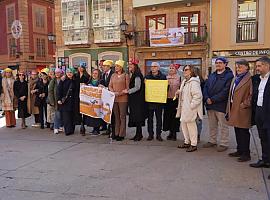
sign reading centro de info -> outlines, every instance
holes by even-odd
[[[137,7],[147,6],[160,4],[165,3],[180,2],[184,0],[146,0],[148,1],[144,0],[133,0],[133,6],[134,8]]]

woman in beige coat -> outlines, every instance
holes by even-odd
[[[196,74],[193,66],[186,65],[183,69],[184,77],[185,78],[182,82],[180,88],[176,93],[176,95],[179,95],[179,100],[176,117],[180,117],[181,127],[184,137],[184,144],[178,146],[178,148],[186,148],[188,152],[192,152],[197,150],[197,142],[198,134],[196,122],[197,117],[203,119],[202,102],[202,93],[200,85],[200,81]]]
[[[251,159],[249,145],[250,147],[250,136],[249,129],[251,126],[252,106],[251,108],[252,90],[252,82],[251,75],[249,72],[249,62],[243,59],[236,62],[236,77],[232,80],[227,108],[227,113],[226,117],[229,125],[234,127],[236,137],[237,147],[237,151],[228,155],[231,157],[239,157],[237,161],[242,162],[248,161]]]

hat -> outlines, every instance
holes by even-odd
[[[42,73],[46,75],[48,75],[50,70],[49,68],[45,68],[41,70],[41,74]]]
[[[125,61],[121,60],[119,60],[115,62],[115,65],[117,65],[123,68],[125,63]]]
[[[129,60],[129,64],[139,64],[139,60],[137,59],[133,59],[135,58]]]
[[[113,61],[111,60],[105,60],[103,63],[103,67],[105,65],[106,66],[110,66],[110,68],[113,64]]]
[[[177,71],[180,67],[180,64],[173,64],[173,65]]]
[[[55,71],[55,73],[63,73],[62,69],[58,68],[56,68]]]
[[[152,62],[151,67],[160,67],[160,64],[157,62]]]
[[[87,63],[83,61],[82,60],[79,64],[79,67],[86,68],[87,67]]]
[[[76,73],[76,69],[74,67],[70,67],[69,68],[68,67],[66,71],[67,73],[71,73],[75,74]]]
[[[225,64],[229,63],[228,62],[227,58],[225,57],[219,57],[217,58],[216,58],[215,62],[219,61],[218,60],[223,62]]]
[[[7,68],[3,71],[7,73],[8,72],[12,72],[12,69],[8,68]]]

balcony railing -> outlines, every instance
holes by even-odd
[[[237,43],[246,42],[257,42],[258,40],[258,22],[256,21],[250,22],[251,21],[247,22],[239,22],[237,25],[237,32],[236,39]]]
[[[191,44],[201,43],[205,43],[207,40],[207,27],[205,26],[192,26],[188,27],[186,26],[182,26],[186,29],[184,30],[191,30],[184,33],[184,45]],[[135,45],[135,46],[140,47],[150,47],[150,36],[149,31],[143,30],[145,31],[137,31],[134,33]],[[195,31],[190,31],[192,30],[197,30]]]

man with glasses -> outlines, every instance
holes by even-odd
[[[209,142],[203,145],[204,148],[217,147],[218,152],[222,152],[228,150],[229,140],[229,129],[226,123],[225,116],[231,82],[234,76],[230,68],[227,66],[228,62],[225,57],[218,57],[215,62],[216,71],[209,75],[209,77],[205,85],[203,93],[204,100],[208,114],[209,128],[210,137]],[[220,132],[220,144],[217,146],[217,136],[219,130]]]

